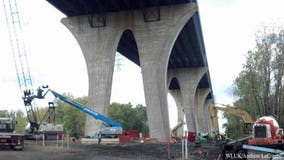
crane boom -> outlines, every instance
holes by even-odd
[[[37,95],[34,95],[32,99],[36,98],[40,99],[44,99],[46,95],[50,92],[57,98],[75,108],[93,117],[94,118],[99,120],[103,122],[103,124],[107,127],[102,128],[101,131],[101,135],[104,137],[117,137],[117,136],[122,134],[123,132],[122,125],[118,122],[114,121],[107,117],[87,107],[68,98],[63,95],[62,95],[55,91],[50,89],[46,89],[45,93],[44,94],[44,90],[40,88],[38,88]],[[42,88],[48,88],[48,86],[43,86]],[[49,102],[52,103],[54,102]]]
[[[213,126],[216,131],[219,131],[219,127],[217,114],[217,110],[218,110],[234,115],[242,118],[244,122],[244,133],[246,134],[251,132],[251,127],[254,123],[254,122],[250,115],[245,111],[239,108],[230,106],[228,105],[222,105],[225,107],[214,106],[212,103],[209,108],[210,112],[210,115]]]
[[[40,119],[38,111],[36,107],[35,107],[30,103],[31,97],[33,90],[33,86],[28,60],[26,53],[26,51],[22,29],[19,12],[18,9],[17,0],[3,0],[3,4],[5,15],[8,30],[11,48],[13,56],[18,82],[19,87],[22,95],[22,99],[23,99],[26,111],[28,120],[30,124],[30,131],[28,132],[33,132],[39,128],[39,119]]]
[[[71,100],[64,96],[60,94],[53,90],[49,89],[46,93],[46,95],[49,90],[53,95],[61,100],[66,103],[69,104],[75,108],[91,116],[96,119],[98,119],[106,123],[111,127],[119,127],[123,126],[119,123],[114,121],[91,109],[76,102],[72,100]]]
[[[223,105],[226,107],[221,107],[215,106],[216,109],[222,111],[227,112],[234,115],[241,117],[245,123],[254,123],[254,122],[249,114],[245,111],[239,108],[234,107],[227,105]]]
[[[29,122],[29,128],[28,132],[32,134],[39,129],[39,127],[43,121],[46,116],[41,117],[35,104],[31,103],[33,99],[33,84],[30,71],[26,50],[24,39],[24,36],[22,31],[22,27],[20,19],[20,14],[18,9],[17,0],[3,0],[3,4],[6,21],[8,30],[11,48],[12,53],[15,67],[17,76],[18,83],[24,104],[27,115],[27,118]],[[52,113],[53,108],[49,108],[45,115]]]
[[[214,105],[211,104],[209,107],[209,111],[211,120],[213,127],[216,132],[219,132],[219,125],[218,121],[217,110]]]
[[[28,60],[26,55],[26,51],[22,29],[19,13],[18,8],[17,1],[15,0],[3,0],[3,3],[5,14],[8,30],[10,40],[11,48],[13,55],[16,70],[19,86],[22,94],[24,90],[30,89],[30,91],[33,87],[33,85],[30,72]]]

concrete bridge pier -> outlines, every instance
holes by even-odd
[[[212,99],[206,99],[204,105],[204,117],[206,117],[202,120],[205,122],[202,122],[206,125],[204,126],[206,129],[205,133],[206,132],[208,132],[211,136],[213,133],[213,127],[210,115],[209,106],[212,102]]]
[[[155,48],[148,46],[148,51],[146,48],[142,49],[140,57],[140,61],[141,65],[144,89],[146,104],[147,108],[148,122],[150,134],[151,137],[159,139],[167,139],[170,137],[169,130],[170,130],[169,125],[168,107],[167,98],[167,94],[166,81],[165,77],[167,72],[165,66],[165,59],[161,58],[162,55],[156,56],[160,54],[165,52],[161,51],[157,51]],[[160,48],[159,45],[155,47]],[[153,53],[156,54],[157,55],[153,55]]]
[[[168,64],[171,52],[178,35],[188,20],[196,13],[197,9],[196,4],[188,4],[184,5],[178,5],[161,7],[161,18],[158,22],[145,23],[141,23],[141,18],[132,30],[134,34],[137,44],[139,52],[140,62],[142,73],[145,97],[146,101],[148,120],[149,124],[150,136],[159,139],[169,139],[170,137],[169,116],[168,112],[167,95],[168,91],[167,86],[167,76]]]
[[[176,124],[177,123],[181,121],[184,121],[184,115],[183,108],[184,110],[183,106],[184,107],[182,103],[182,100],[181,91],[177,89],[175,90],[169,90],[169,92],[174,99],[176,103],[177,107],[177,111],[178,115]],[[177,129],[177,134],[178,136],[182,136],[184,132],[183,130],[185,129],[182,127],[181,127]]]
[[[205,110],[205,106],[204,108],[206,98],[210,91],[210,89],[208,88],[199,88],[201,89],[197,89],[195,97],[195,108],[196,114],[195,119],[196,117],[196,132],[199,133],[203,133],[207,131],[207,127],[206,124],[205,119],[209,117],[204,116],[207,114],[204,112],[208,112],[208,110]]]
[[[169,70],[170,77],[174,77],[178,80],[180,87],[181,97],[182,102],[180,102],[183,106],[184,113],[186,117],[186,120],[188,131],[193,131],[195,132],[197,128],[196,123],[196,118],[195,118],[197,114],[195,101],[195,97],[196,91],[198,84],[205,73],[206,73],[207,69],[203,67],[199,67],[197,68],[191,68],[173,69]]]
[[[62,19],[62,23],[69,29],[76,39],[79,44],[81,48],[86,61],[87,69],[88,70],[89,86],[88,106],[91,108],[104,115],[107,115],[108,107],[110,104],[111,88],[112,84],[113,74],[115,59],[115,55],[120,37],[119,35],[121,34],[118,30],[114,30],[109,28],[105,28],[100,30],[91,28],[87,20],[87,16],[78,16],[80,17],[66,18]],[[87,116],[86,119],[85,135],[90,136],[95,135],[96,132],[102,127],[100,122],[91,117]]]
[[[159,139],[170,139],[169,128],[169,122],[167,98],[168,89],[167,88],[167,72],[170,55],[175,42],[180,32],[193,15],[197,12],[197,6],[193,3],[185,4],[160,7],[160,20],[153,22],[146,22],[142,15],[141,10],[135,10],[116,12],[108,12],[106,26],[99,28],[91,28],[88,15],[64,18],[62,19],[62,23],[69,29],[79,43],[85,58],[87,66],[89,79],[89,85],[88,106],[94,109],[101,114],[107,115],[107,111],[110,101],[113,72],[115,60],[115,54],[122,35],[125,30],[131,30],[136,41],[139,57],[143,80],[150,134],[151,137]],[[91,117],[87,117],[85,135],[94,135],[96,131],[100,128],[100,125],[94,121]],[[185,88],[190,85],[185,80],[184,85]],[[194,77],[197,75],[191,75]]]

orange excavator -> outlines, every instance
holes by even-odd
[[[252,132],[253,136],[248,142],[251,145],[257,145],[276,144],[284,144],[284,142],[282,138],[283,134],[283,129],[279,127],[279,125],[275,118],[271,116],[264,116],[257,119],[253,126]]]

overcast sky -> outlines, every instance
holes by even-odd
[[[220,0],[216,1],[208,0],[199,0],[198,3],[203,34],[210,74],[213,87],[214,96],[217,103],[232,103],[233,97],[229,94],[230,88],[234,80],[242,69],[242,65],[245,61],[247,51],[254,49],[254,42],[255,34],[259,26],[272,24],[283,25],[284,17],[284,0]],[[32,76],[35,87],[42,84],[47,84],[52,88],[60,93],[70,93],[76,97],[83,96],[87,96],[88,88],[88,83],[87,72],[84,58],[80,49],[75,39],[65,26],[60,23],[60,18],[66,17],[46,1],[32,0],[18,0],[18,3],[24,35],[29,63]],[[16,74],[10,46],[8,33],[5,19],[1,18],[0,21],[0,69],[0,109],[24,109],[20,91],[18,86]],[[140,68],[126,59],[122,59],[122,66],[120,71],[114,73],[112,96],[111,101],[121,102],[119,103],[145,104]],[[171,109],[175,110],[175,105],[170,97],[169,105]],[[131,88],[126,86],[130,83],[136,83],[138,88]],[[2,1],[1,0],[0,18],[4,16]]]

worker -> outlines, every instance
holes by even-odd
[[[222,135],[218,132],[216,136],[216,142],[219,147],[220,149],[222,144],[222,139],[223,139]]]
[[[102,143],[101,142],[102,137],[101,132],[102,131],[99,131],[98,136],[98,144]]]
[[[35,96],[36,98],[43,99],[44,98],[43,93],[44,90],[39,87],[37,90],[37,95]]]

